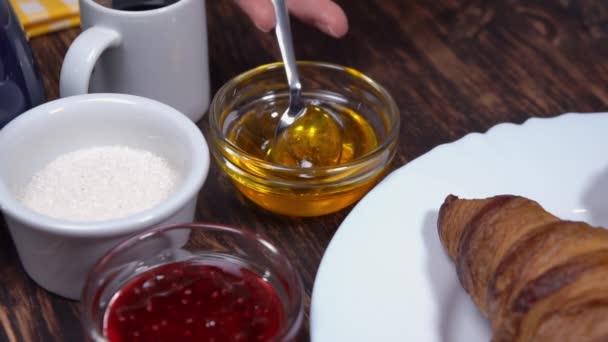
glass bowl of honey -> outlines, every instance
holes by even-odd
[[[227,226],[202,223],[193,223],[151,229],[134,235],[115,247],[99,260],[90,272],[82,296],[82,323],[88,340],[109,342],[138,341],[293,341],[298,335],[303,318],[303,286],[298,273],[283,253],[266,239],[248,230]]]
[[[292,216],[318,216],[338,211],[357,201],[370,190],[385,173],[396,152],[400,118],[398,109],[391,95],[380,85],[359,71],[343,66],[321,62],[299,61],[298,68],[302,89],[301,95],[306,111],[280,136],[274,136],[281,115],[289,105],[289,91],[282,62],[264,65],[243,73],[226,83],[216,94],[210,106],[210,149],[215,158],[240,192],[256,204],[275,213]]]

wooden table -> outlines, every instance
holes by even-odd
[[[400,167],[439,144],[451,142],[470,132],[481,132],[500,122],[522,122],[531,116],[548,117],[571,111],[602,111],[608,109],[608,2],[600,0],[356,0],[342,0],[342,4],[350,19],[351,31],[343,40],[335,40],[299,23],[293,28],[298,59],[324,60],[357,68],[383,84],[396,99],[402,116],[398,154],[392,168]],[[350,208],[325,217],[301,219],[277,216],[260,209],[242,197],[213,162],[208,180],[199,198],[198,219],[248,227],[264,234],[284,249],[299,269],[305,283],[307,311],[316,272],[325,248]],[[81,341],[83,336],[79,324],[78,304],[53,295],[39,288],[25,275],[5,226],[0,227],[0,341]],[[230,78],[253,67],[280,59],[274,34],[259,33],[231,1],[207,1],[208,13],[211,81],[213,93]],[[41,70],[49,99],[57,98],[60,66],[67,48],[79,31],[75,29],[33,39],[31,43]],[[199,124],[205,134],[208,129],[206,116]],[[308,322],[300,340],[308,340]],[[381,234],[380,227],[369,227],[376,234]]]

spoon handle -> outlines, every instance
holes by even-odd
[[[301,90],[301,85],[298,74],[290,27],[289,16],[285,0],[272,0],[274,7],[275,15],[277,23],[275,29],[278,42],[282,57],[285,64],[285,69],[290,92],[298,97]]]

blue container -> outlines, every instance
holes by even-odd
[[[17,116],[27,110],[44,102],[45,98],[43,85],[40,74],[35,64],[31,48],[21,27],[16,16],[7,0],[0,0],[0,128]]]

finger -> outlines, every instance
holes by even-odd
[[[334,2],[330,0],[288,0],[287,4],[291,13],[301,20],[316,26],[320,30],[325,33],[337,38],[344,36],[348,30],[348,20],[342,8]]]
[[[274,8],[270,0],[236,0],[237,5],[248,15],[256,26],[261,30],[267,32],[274,28],[275,24],[276,24],[274,14]]]

